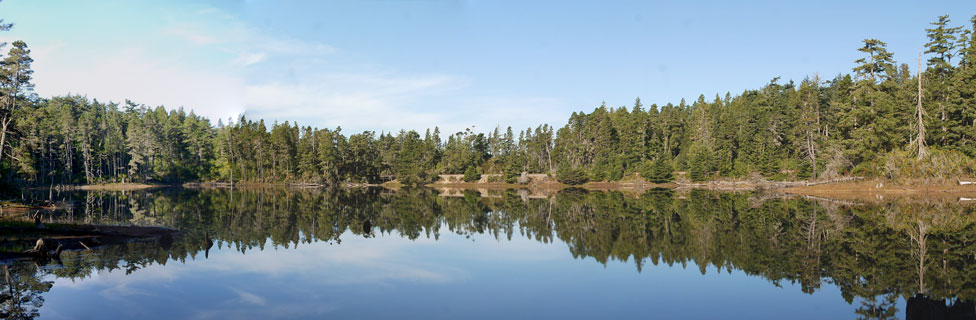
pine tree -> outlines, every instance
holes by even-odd
[[[463,181],[468,182],[476,182],[480,179],[480,175],[478,172],[477,168],[474,166],[470,166],[464,171],[463,180]]]
[[[12,47],[0,65],[0,163],[2,163],[7,134],[14,117],[15,110],[25,103],[26,95],[33,90],[31,64],[33,60],[30,56],[30,52],[25,42],[17,40],[12,43]],[[10,25],[4,25],[0,19],[0,30],[10,29]]]
[[[892,59],[892,54],[887,51],[885,42],[874,39],[865,39],[865,46],[858,50],[865,53],[867,57],[856,60],[857,65],[852,69],[856,72],[858,81],[855,82],[851,92],[852,100],[846,116],[854,123],[849,132],[848,147],[852,155],[861,160],[874,158],[879,153],[883,153],[891,148],[891,142],[894,138],[890,131],[891,123],[891,117],[886,116],[892,114],[893,104],[889,90],[890,81],[895,78],[896,71]]]
[[[976,33],[972,32],[976,29],[976,15],[970,20],[972,29],[967,29],[965,33],[960,36],[959,41],[960,62],[958,68],[953,72],[951,80],[953,89],[950,94],[948,100],[949,108],[957,119],[951,128],[952,134],[957,140],[955,144],[959,150],[972,157],[976,155]]]
[[[949,96],[953,89],[949,80],[954,69],[951,63],[951,59],[955,53],[956,38],[955,34],[960,31],[960,27],[949,27],[950,20],[948,15],[938,17],[938,21],[931,23],[933,28],[926,29],[929,42],[925,44],[926,54],[932,54],[928,60],[926,73],[929,79],[929,83],[927,87],[929,101],[933,102],[934,108],[934,120],[936,125],[930,128],[938,130],[931,136],[942,146],[947,146],[952,139],[948,129],[958,123],[951,114],[954,110],[948,105]]]
[[[889,53],[886,48],[887,44],[885,42],[875,39],[865,39],[863,47],[857,50],[868,55],[855,61],[858,65],[852,70],[862,79],[866,79],[876,83],[889,77],[894,73],[895,69],[893,59],[893,54]]]
[[[797,141],[801,143],[800,149],[806,155],[809,160],[809,166],[812,170],[813,176],[815,179],[819,177],[817,156],[820,149],[822,135],[819,133],[821,121],[820,116],[820,95],[819,88],[820,82],[818,77],[814,77],[803,81],[798,91],[799,107],[800,114],[797,129],[798,133],[798,137]]]

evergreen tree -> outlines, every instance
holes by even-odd
[[[31,65],[33,60],[30,56],[30,52],[25,42],[17,40],[12,43],[12,47],[0,65],[0,163],[2,163],[6,145],[7,134],[14,117],[15,110],[25,103],[29,97],[25,96],[33,90]],[[0,31],[9,29],[11,25],[4,25],[0,19]]]
[[[949,26],[950,20],[947,14],[939,17],[937,21],[932,23],[933,28],[926,29],[929,42],[925,44],[925,54],[932,54],[928,61],[926,74],[929,81],[927,85],[927,98],[935,108],[929,114],[934,115],[934,124],[929,128],[937,130],[928,135],[942,146],[946,146],[951,142],[953,137],[949,134],[949,128],[959,124],[951,114],[959,110],[953,110],[948,104],[949,96],[953,89],[949,80],[954,69],[950,61],[956,51],[956,34],[961,28]]]
[[[927,30],[927,69],[914,76],[905,63],[897,66],[884,41],[866,38],[850,74],[841,74],[823,82],[816,76],[799,82],[774,80],[759,88],[706,100],[703,94],[691,105],[685,103],[644,106],[638,97],[632,106],[608,107],[604,102],[590,112],[573,112],[561,128],[544,124],[520,130],[498,127],[485,133],[468,128],[442,139],[438,126],[419,135],[417,131],[344,134],[340,128],[322,129],[290,122],[267,124],[241,116],[214,124],[193,112],[135,103],[105,103],[80,96],[35,97],[32,92],[30,51],[23,41],[12,42],[0,65],[0,166],[5,183],[21,186],[113,182],[155,182],[176,183],[194,181],[339,184],[346,183],[376,183],[397,179],[406,184],[424,184],[440,173],[464,174],[481,173],[502,174],[507,182],[517,182],[523,173],[549,173],[564,183],[577,184],[592,180],[621,180],[639,176],[649,181],[668,182],[674,169],[686,170],[694,181],[759,174],[771,179],[831,178],[840,175],[935,177],[976,175],[971,164],[976,154],[976,107],[976,16],[969,28],[953,27],[944,15]],[[916,161],[905,161],[905,146],[912,146]],[[0,20],[0,31],[10,28]]]
[[[477,170],[475,166],[470,166],[464,171],[463,180],[463,181],[468,182],[476,182],[480,179],[480,175]]]

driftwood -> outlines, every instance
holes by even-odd
[[[961,185],[971,185],[976,184],[976,182],[970,181],[965,181],[957,180],[958,184]]]

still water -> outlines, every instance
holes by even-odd
[[[379,189],[201,189],[173,188],[137,192],[80,192],[55,195],[66,209],[47,214],[46,220],[67,222],[166,226],[182,230],[173,241],[144,239],[92,251],[65,251],[60,264],[8,263],[12,276],[1,288],[15,298],[2,302],[0,316],[48,319],[297,319],[320,318],[530,319],[547,318],[590,319],[623,318],[696,319],[973,319],[976,294],[976,223],[972,206],[939,201],[912,201],[857,204],[740,193],[654,191],[638,195],[613,192],[570,191],[542,197],[522,191],[440,193],[430,188],[394,191]]]

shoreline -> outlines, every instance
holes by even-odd
[[[844,200],[871,201],[871,202],[885,200],[885,198],[901,198],[919,200],[950,200],[958,202],[971,202],[976,203],[976,185],[962,185],[945,181],[932,181],[920,180],[896,181],[879,179],[844,182],[807,186],[799,186],[789,187],[777,190],[786,194]]]
[[[160,184],[132,183],[112,183],[108,184],[95,184],[73,185],[41,186],[34,186],[23,188],[27,190],[42,191],[46,190],[69,191],[83,190],[90,191],[129,191],[150,189],[168,187],[172,185]]]
[[[867,200],[892,197],[933,198],[951,198],[976,199],[976,184],[961,185],[957,182],[942,180],[920,179],[897,181],[885,179],[869,179],[858,177],[850,177],[840,179],[816,181],[717,180],[701,182],[675,181],[661,184],[646,182],[642,180],[608,181],[594,181],[579,185],[567,185],[554,180],[549,180],[524,184],[500,182],[438,182],[421,185],[433,189],[464,189],[497,190],[523,189],[545,192],[557,192],[565,189],[576,188],[594,191],[609,191],[642,192],[655,189],[687,190],[698,189],[729,192],[763,190],[780,192],[792,195],[801,195],[844,200]],[[223,187],[268,187],[313,188],[326,187],[326,185],[297,183],[269,183],[247,182],[233,184],[224,182],[192,182],[172,185],[161,184],[123,183],[84,185],[66,185],[53,187],[61,191],[83,190],[88,191],[133,191],[176,186],[192,188]],[[348,188],[371,187],[381,187],[395,190],[405,187],[396,180],[378,184],[360,183],[342,183],[340,187]],[[25,189],[32,190],[47,190],[51,187],[36,186]]]

